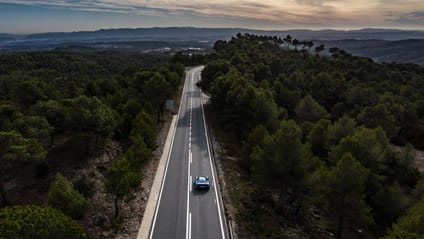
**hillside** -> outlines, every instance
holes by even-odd
[[[365,58],[352,55],[338,48],[331,48],[331,55],[311,54],[294,46],[294,40],[272,37],[241,34],[228,41],[219,41],[215,43],[213,52],[206,56],[207,61],[200,85],[210,96],[209,114],[215,133],[220,140],[219,158],[226,176],[227,197],[234,208],[232,216],[237,225],[235,229],[241,238],[404,238],[398,236],[408,234],[414,239],[422,235],[420,227],[414,227],[417,211],[423,212],[423,177],[414,164],[415,156],[414,148],[423,149],[422,136],[424,132],[424,67],[412,64],[380,64]],[[399,147],[393,151],[393,144]]]
[[[216,40],[228,40],[240,33],[248,33],[252,34],[284,37],[289,34],[294,38],[306,40],[313,40],[316,44],[323,43],[329,46],[336,46],[354,54],[372,58],[378,61],[423,63],[422,54],[424,47],[424,32],[388,29],[368,29],[344,31],[338,30],[323,30],[317,31],[305,30],[268,31],[237,28],[204,28],[182,27],[173,27],[169,28],[149,28],[127,29],[104,29],[96,31],[66,32],[60,33],[43,33],[23,35],[0,34],[0,51],[32,51],[62,49],[77,51],[98,51],[103,50],[126,51],[176,51],[197,49],[194,51],[210,49]]]
[[[397,62],[414,63],[424,65],[424,40],[418,39],[398,40],[394,41],[380,40],[357,40],[347,39],[345,40],[338,40],[326,41],[318,40],[313,42],[317,44],[325,44],[326,48],[336,47],[340,48],[354,55],[362,56],[371,58],[379,62]]]
[[[161,110],[166,100],[174,97],[179,90],[184,70],[182,64],[169,64],[170,54],[150,54],[107,52],[56,52],[0,53],[0,234],[0,238],[20,238],[24,235],[35,238],[84,238],[123,238],[137,232],[144,209],[143,201],[149,194],[149,182],[161,150],[161,140],[167,132],[166,121],[170,114]]]

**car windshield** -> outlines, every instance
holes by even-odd
[[[206,178],[204,177],[199,177],[198,180],[200,182],[205,182],[206,180]]]

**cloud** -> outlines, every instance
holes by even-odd
[[[176,1],[162,0],[66,0],[0,0],[0,3],[15,4],[20,4],[50,8],[57,8],[91,12],[109,12],[129,14],[136,14],[154,16],[189,16],[211,18],[222,18],[270,22],[276,25],[287,26],[296,25],[329,27],[334,26],[367,26],[371,23],[380,24],[389,23],[423,25],[424,0],[283,0],[213,0],[180,0]]]
[[[389,22],[397,24],[406,25],[413,25],[424,26],[424,11],[414,11],[416,12],[411,12],[398,16],[397,18],[388,20]]]

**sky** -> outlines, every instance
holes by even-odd
[[[262,0],[258,1],[246,0],[114,0],[0,0],[0,33],[15,33],[22,34],[42,32],[63,32],[112,28],[164,27],[177,26],[212,27],[238,27],[256,29],[276,30],[297,29],[336,29],[387,28],[412,29],[424,30],[424,0]]]

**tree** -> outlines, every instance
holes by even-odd
[[[252,171],[254,180],[258,183],[267,187],[274,188],[278,188],[279,194],[279,205],[283,206],[289,196],[292,196],[292,201],[294,201],[300,191],[304,188],[307,181],[307,177],[311,166],[311,152],[307,146],[301,143],[302,132],[298,125],[293,120],[282,122],[280,127],[275,134],[265,138],[262,147],[257,147],[253,150],[252,157],[253,159],[251,172]],[[291,190],[294,195],[287,195]]]
[[[316,47],[315,48],[316,55],[319,56],[320,52],[324,51],[325,49],[325,48],[324,44],[322,44]]]
[[[307,41],[306,44],[306,45],[308,48],[308,52],[310,52],[310,50],[314,45],[315,44],[311,41]]]
[[[47,121],[44,117],[40,116],[33,116],[23,115],[15,120],[12,125],[13,125],[14,130],[15,130],[22,134],[24,137],[28,138],[32,138],[36,139],[40,142],[42,142],[47,139],[53,130],[53,128]]]
[[[365,196],[364,192],[365,188],[365,182],[368,175],[368,170],[362,166],[360,162],[355,159],[350,153],[346,153],[338,160],[336,165],[331,168],[327,171],[323,173],[323,181],[321,185],[322,195],[325,199],[327,208],[331,214],[337,218],[336,238],[338,239],[342,238],[342,234],[345,223],[348,220],[354,220],[365,221],[369,220],[369,209],[364,200]]]
[[[396,121],[387,108],[385,104],[379,104],[375,106],[365,107],[357,117],[358,122],[363,124],[369,128],[374,128],[380,126],[386,133],[390,137],[394,137],[396,134],[398,129],[396,125]]]
[[[40,80],[25,80],[27,81],[18,82],[15,86],[12,91],[12,97],[22,108],[26,108],[31,106],[37,102],[38,100],[57,99],[61,98],[59,91],[52,85]]]
[[[419,201],[408,210],[407,214],[399,218],[393,226],[392,230],[389,232],[388,236],[382,239],[396,239],[400,238],[404,239],[416,239],[424,237],[424,196]]]
[[[380,128],[372,129],[361,127],[355,130],[353,135],[343,138],[338,145],[332,148],[329,153],[329,157],[332,162],[337,162],[344,154],[349,153],[366,168],[369,169],[369,175],[366,182],[367,186],[367,193],[371,193],[376,191],[380,188],[384,178],[384,173],[387,168],[388,159],[391,152],[388,147],[389,143],[384,131]]]
[[[289,49],[289,48],[292,43],[292,37],[289,35],[287,35],[283,40],[287,45],[287,49]]]
[[[297,39],[293,39],[292,44],[294,46],[296,51],[297,51],[297,47],[302,43]]]
[[[50,146],[54,145],[54,135],[59,132],[65,130],[68,120],[69,116],[69,112],[67,108],[63,104],[58,101],[52,100],[46,101],[39,101],[31,107],[30,111],[32,114],[45,117],[50,125],[54,127],[54,129],[50,131]]]
[[[151,149],[154,149],[156,145],[156,126],[151,116],[144,111],[141,111],[136,117],[134,121],[133,122],[133,128],[130,134],[130,140],[133,145],[137,140],[131,138],[135,137],[142,136],[146,145]]]
[[[29,162],[33,163],[45,160],[46,153],[41,145],[34,139],[25,139],[22,135],[15,131],[0,131],[0,197],[0,205],[7,205],[8,203],[3,183],[3,178],[6,174],[8,170],[12,165],[16,165],[23,162],[27,163]]]
[[[48,195],[48,201],[49,205],[61,211],[75,219],[83,217],[87,209],[87,202],[83,195],[74,189],[72,183],[65,177],[61,174],[57,173],[54,181],[51,183],[50,188]]]
[[[123,199],[126,196],[134,189],[138,186],[140,182],[141,176],[140,174],[133,171],[131,165],[127,159],[124,157],[120,158],[113,162],[106,183],[106,188],[109,192],[113,193],[115,197],[114,202],[115,211],[114,218],[117,218],[119,214],[119,200]]]
[[[267,137],[269,137],[269,133],[265,127],[261,125],[259,125],[250,132],[246,140],[244,141],[242,149],[242,165],[250,174],[250,170],[252,166],[252,153],[255,149],[255,147],[260,147],[264,146],[262,144]]]
[[[356,121],[346,116],[344,116],[336,121],[336,122],[328,127],[328,138],[327,136],[328,141],[328,145],[335,145],[339,144],[340,140],[345,137],[353,134],[356,126]]]
[[[309,95],[308,95],[302,99],[298,104],[295,109],[296,115],[298,118],[300,122],[308,121],[315,122],[320,120],[321,119],[328,119],[329,117],[329,113],[317,102]]]
[[[6,130],[5,127],[7,123],[9,124],[12,122],[14,114],[15,115],[17,111],[17,110],[14,105],[10,102],[1,102],[0,105],[0,129],[5,130]]]
[[[312,151],[315,155],[324,156],[328,150],[327,140],[328,136],[328,126],[331,122],[328,120],[321,120],[314,124],[311,130],[307,136],[307,140],[311,146]]]
[[[159,124],[165,102],[171,96],[172,92],[172,88],[170,84],[166,80],[164,76],[158,73],[156,73],[148,80],[144,83],[143,88],[143,94],[146,100],[150,102],[155,109],[157,114],[157,122]]]
[[[397,184],[385,186],[379,190],[373,195],[371,199],[371,203],[374,219],[379,225],[383,225],[385,227],[389,227],[398,217],[404,213],[404,209],[407,204],[407,199],[401,187]]]
[[[277,130],[279,122],[278,118],[279,114],[278,108],[274,100],[270,91],[262,90],[255,91],[253,96],[250,100],[248,109],[246,109],[250,114],[250,119],[253,120],[253,126],[263,124],[268,130],[272,131]]]
[[[230,70],[230,64],[226,61],[221,60],[218,60],[214,61],[209,61],[208,63],[202,71],[200,85],[203,91],[209,92],[210,91],[212,86],[212,82],[219,77],[224,75],[228,73]]]
[[[117,124],[116,112],[106,105],[101,102],[97,97],[90,98],[85,96],[81,96],[72,100],[72,109],[70,112],[71,123],[71,127],[73,131],[83,136],[86,140],[86,152],[88,155],[90,148],[90,140],[94,135],[95,139],[96,146],[99,138],[107,138],[111,136]]]
[[[78,223],[60,211],[47,207],[41,207],[31,205],[27,206],[17,206],[1,208],[0,211],[0,237],[14,239],[22,238],[45,239],[54,239],[58,238],[65,239],[73,239],[78,238],[83,239],[87,238],[85,231]]]

